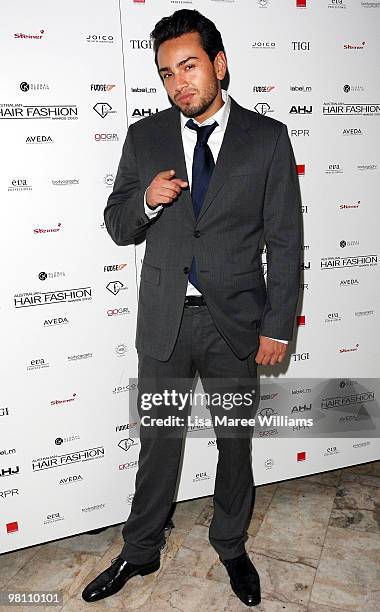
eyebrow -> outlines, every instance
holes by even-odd
[[[184,64],[190,60],[199,59],[198,57],[194,56],[190,56],[185,59],[182,60],[176,64],[176,67],[179,67]],[[170,67],[161,67],[163,68],[159,68],[159,73],[167,71],[170,71]]]

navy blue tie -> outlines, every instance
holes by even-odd
[[[187,127],[197,132],[197,142],[194,150],[192,172],[192,177],[191,194],[195,218],[198,219],[215,165],[211,150],[207,142],[211,134],[218,124],[217,122],[206,126],[198,126],[191,118],[186,124]],[[193,257],[189,274],[189,282],[201,292],[196,269],[195,258]]]

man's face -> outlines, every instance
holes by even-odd
[[[202,47],[200,37],[197,32],[181,35],[177,38],[166,41],[160,45],[157,56],[158,67],[167,93],[171,100],[182,112],[186,117],[202,117],[211,108],[215,106],[217,98],[220,97],[220,87],[219,83],[224,77],[226,70],[226,62],[224,52],[219,52],[213,63]]]

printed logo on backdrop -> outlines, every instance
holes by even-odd
[[[85,360],[93,357],[93,353],[91,352],[86,352],[88,353],[79,354],[75,354],[67,356],[67,361],[70,362],[75,362]]]
[[[328,0],[327,7],[330,9],[346,9],[347,7],[347,3],[342,0]]]
[[[352,103],[338,103],[330,102],[328,103],[324,103],[322,107],[322,114],[325,116],[353,115],[370,116],[376,116],[380,114],[380,104],[364,104],[360,103],[356,104]]]
[[[77,435],[71,435],[73,436],[68,436],[63,438],[61,437],[57,437],[54,442],[55,444],[59,446],[65,443],[67,443],[79,440],[81,436]]]
[[[133,429],[137,422],[132,422],[134,423],[129,423],[115,426],[115,431],[117,432]],[[137,386],[134,383],[133,387]]]
[[[120,386],[115,386],[112,392],[115,396],[116,395],[120,393],[131,391],[136,389],[136,384],[134,383],[126,385]],[[129,423],[128,425],[128,429],[130,427]],[[123,426],[116,426],[121,428]],[[119,429],[116,429],[116,431],[119,431]]]
[[[259,102],[254,106],[254,110],[258,113],[262,115],[266,115],[269,113],[275,112],[274,111],[274,109],[266,102]]]
[[[45,33],[45,30],[40,30],[38,34],[32,34],[16,33],[14,34],[14,38],[19,39],[23,39],[40,40],[42,39]]]
[[[361,128],[343,128],[342,133],[343,136],[358,136],[363,135],[363,132]]]
[[[137,445],[138,444],[137,441],[131,438],[127,438],[119,441],[118,445],[122,450],[127,451],[132,447]]]
[[[121,343],[115,347],[115,352],[117,355],[117,356],[121,357],[125,356],[128,351],[128,347],[125,343]]]
[[[92,43],[112,43],[114,42],[114,38],[112,35],[98,34],[91,34],[86,37],[86,41]]]
[[[272,41],[258,40],[259,41],[254,41],[252,44],[252,49],[259,50],[274,50],[276,47],[276,42]]]
[[[339,354],[346,353],[354,352],[358,351],[359,347],[359,346],[358,342],[355,346],[351,347],[342,347],[338,349]]]
[[[46,83],[29,83],[24,81],[20,83],[20,90],[24,92],[33,91],[33,92],[43,90],[49,90],[50,88],[48,84]]]
[[[28,180],[29,179],[23,178],[14,178],[10,180],[10,183],[8,187],[8,192],[31,191],[32,191],[32,186]]]
[[[57,278],[65,277],[65,272],[61,271],[48,272],[42,271],[44,272],[39,272],[38,275],[39,280],[43,281]]]
[[[356,267],[370,267],[377,266],[378,262],[378,255],[361,255],[362,256],[330,257],[325,257],[321,258],[320,266],[322,270],[335,269],[349,268]]]
[[[4,449],[0,450],[0,456],[5,455],[12,454],[16,453],[16,449],[12,448],[14,449]]]
[[[153,109],[151,108],[135,108],[132,113],[132,119],[140,119],[145,117],[150,116],[159,112],[158,108]]]
[[[310,359],[310,353],[308,352],[305,352],[301,353],[296,353],[292,355],[293,361],[299,362],[300,361],[306,361]]]
[[[52,327],[62,325],[69,324],[69,321],[67,317],[56,317],[58,318],[49,319],[45,319],[43,325],[43,327]]]
[[[92,83],[90,86],[90,90],[93,91],[100,92],[100,91],[104,92],[108,91],[112,91],[116,86],[115,84],[96,84]]]
[[[339,163],[334,163],[336,164],[329,164],[326,170],[325,169],[325,174],[333,175],[334,174],[341,174],[343,173],[343,169]]]
[[[119,138],[117,133],[96,133],[94,136],[95,141],[98,142],[118,142]]]
[[[295,0],[296,8],[307,8],[307,0]]]
[[[106,289],[114,295],[117,295],[121,290],[125,290],[128,288],[120,281],[111,281],[106,285]]]
[[[264,466],[266,470],[272,469],[274,465],[274,460],[271,458],[266,458],[264,462]]]
[[[131,312],[128,307],[124,307],[109,309],[107,311],[107,316],[120,316],[124,315],[131,314]]]
[[[133,50],[136,50],[140,49],[145,50],[154,48],[153,47],[153,43],[151,39],[130,39],[130,45]]]
[[[327,323],[340,322],[342,319],[338,312],[334,312],[336,313],[329,313],[325,319],[324,318],[324,323]]]
[[[127,265],[127,263],[123,263],[121,264],[105,265],[104,268],[104,272],[114,272],[123,270]]]
[[[361,201],[356,201],[358,202],[348,203],[340,203],[339,205],[339,209],[342,210],[354,209],[358,209],[361,204]]]
[[[78,109],[76,105],[36,105],[10,104],[4,103],[0,105],[0,119],[41,119],[64,120],[78,120]]]
[[[353,278],[349,279],[341,279],[339,285],[340,286],[355,286],[359,285],[359,280],[356,278]]]
[[[157,89],[153,87],[131,87],[131,93],[147,93],[145,94],[157,93]]]
[[[113,187],[113,186],[115,179],[115,175],[112,173],[107,173],[104,178],[104,182],[107,187]]]
[[[104,446],[99,446],[88,449],[80,450],[60,455],[56,454],[44,457],[33,459],[31,465],[33,473],[34,472],[51,469],[65,465],[70,465],[74,463],[86,462],[92,460],[103,459],[105,454]]]
[[[211,478],[209,473],[205,471],[194,474],[192,481],[193,483],[197,483],[203,481],[210,480],[210,478]]]
[[[300,106],[293,105],[290,109],[289,114],[311,114],[312,112],[313,107],[311,105],[307,106],[306,105]]]
[[[61,478],[59,481],[59,485],[64,485],[76,483],[83,482],[84,479],[82,475],[81,474],[77,474],[77,475],[70,476]]]
[[[43,522],[44,525],[46,525],[58,522],[66,519],[64,518],[66,517],[62,516],[58,511],[58,513],[50,514],[48,514]]]
[[[62,230],[62,224],[59,222],[56,227],[40,228],[34,228],[33,231],[34,234],[39,234],[37,235],[43,234],[47,234],[56,233]]]
[[[291,137],[309,137],[310,135],[310,130],[308,129],[291,129],[290,132]]]
[[[53,186],[66,186],[79,185],[79,179],[74,178],[72,179],[52,179],[51,182]]]
[[[375,314],[375,311],[373,310],[367,310],[365,311],[356,311],[354,314],[355,317],[359,317],[370,316]]]
[[[27,144],[50,144],[54,143],[54,142],[53,138],[49,135],[50,136],[42,135],[38,135],[36,136],[27,136],[25,142]]]
[[[38,370],[50,367],[50,363],[46,360],[43,358],[36,358],[38,359],[33,359],[30,361],[28,366],[26,367],[27,371]]]
[[[0,417],[9,416],[9,408],[7,407],[0,407]]]
[[[364,40],[363,42],[352,44],[354,43],[345,43],[342,47],[346,50],[361,51],[365,49],[366,42]]]
[[[257,3],[260,8],[268,8],[269,4],[270,4],[270,0],[257,0]]]
[[[365,91],[364,87],[362,85],[358,85],[346,84],[343,86],[343,90],[345,93],[356,92],[361,92]]]
[[[294,51],[309,51],[311,50],[310,45],[310,41],[291,41],[291,49]]]
[[[300,176],[304,176],[305,174],[305,164],[296,164],[297,175]]]
[[[20,473],[20,469],[18,465],[16,466],[6,467],[0,468],[0,477],[12,476],[17,475]]]
[[[10,497],[11,498],[16,495],[19,495],[19,490],[18,488],[14,488],[12,489],[4,490],[0,490],[0,501],[1,499],[5,500]]]
[[[290,91],[297,93],[302,92],[306,93],[310,93],[312,91],[312,87],[311,86],[301,85],[290,85]]]
[[[118,470],[137,469],[138,465],[138,460],[133,460],[135,461],[132,461],[121,464],[118,465]]]
[[[255,93],[269,93],[274,90],[275,86],[273,85],[254,85],[252,89],[252,92]]]
[[[114,114],[117,112],[114,110],[112,110],[112,106],[108,103],[98,103],[93,106],[93,110],[103,119],[110,114]]]
[[[357,165],[357,169],[360,171],[373,171],[378,169],[378,166],[379,165],[371,163],[373,164],[359,164]]]
[[[81,509],[82,512],[89,512],[101,510],[105,508],[106,504],[102,503],[96,505],[84,508]]]
[[[43,293],[41,292],[29,292],[19,293],[14,295],[14,304],[15,308],[32,307],[48,304],[77,302],[82,301],[87,301],[92,299],[92,292],[91,287],[84,287],[82,288],[70,289],[55,291],[51,291]]]
[[[344,248],[348,246],[357,246],[360,244],[358,240],[352,240],[350,241],[342,240],[339,242],[339,246],[342,248]]]
[[[50,401],[50,405],[54,406],[55,405],[59,405],[71,403],[77,399],[77,395],[78,394],[74,393],[70,397],[62,400],[60,399],[55,399]]]

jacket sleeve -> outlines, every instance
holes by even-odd
[[[136,239],[143,239],[147,228],[154,220],[146,215],[144,207],[144,195],[147,185],[141,186],[135,151],[133,136],[133,125],[128,129],[112,192],[108,199],[104,214],[105,224],[108,232],[115,243],[120,246],[134,243]]]
[[[301,198],[294,154],[289,138],[286,125],[282,124],[281,130],[274,151],[268,175],[265,193],[263,213],[264,221],[264,236],[267,252],[267,297],[262,316],[260,330],[260,335],[286,340],[292,339],[294,322],[299,293],[300,277],[300,256],[302,219],[301,208]]]

